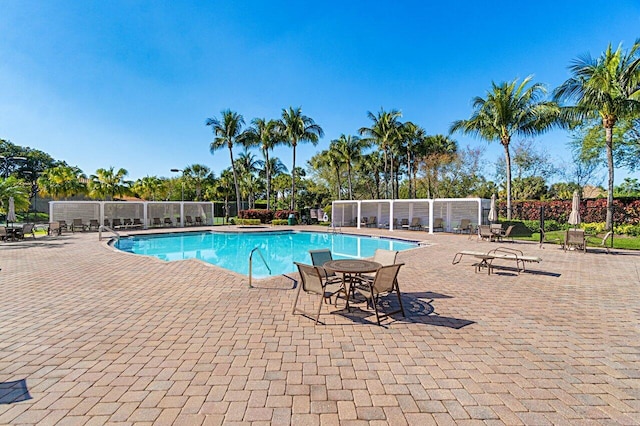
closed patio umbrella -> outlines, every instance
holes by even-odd
[[[16,220],[15,207],[14,197],[9,197],[8,207],[6,219],[7,220],[7,224],[10,222],[15,222]]]
[[[496,222],[498,218],[496,203],[496,198],[495,194],[492,194],[489,213],[487,218],[489,222]]]
[[[578,191],[574,191],[573,195],[572,204],[572,209],[568,221],[569,224],[576,226],[581,223],[581,220],[579,211],[580,203],[580,199]]]

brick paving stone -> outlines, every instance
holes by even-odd
[[[255,289],[247,289],[246,278],[193,260],[166,263],[151,258],[122,254],[97,241],[96,233],[65,234],[58,238],[40,237],[33,241],[0,244],[2,282],[20,282],[0,302],[0,383],[26,378],[32,399],[15,404],[0,405],[0,424],[264,424],[500,424],[636,424],[640,422],[640,365],[636,302],[639,286],[640,252],[608,255],[590,249],[586,254],[562,251],[553,246],[519,242],[509,246],[544,259],[519,275],[497,264],[495,275],[474,274],[471,259],[451,266],[452,255],[463,249],[486,250],[499,246],[458,235],[397,231],[392,236],[428,240],[432,245],[398,254],[404,264],[399,277],[408,317],[385,321],[385,328],[370,323],[370,314],[359,322],[324,306],[321,326],[290,311],[295,296],[290,279],[281,276],[258,281]],[[388,231],[369,229],[352,231],[388,236]],[[310,308],[314,302],[308,297],[300,302]]]

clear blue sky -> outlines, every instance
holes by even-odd
[[[317,146],[299,145],[297,165],[304,165],[309,158],[341,134],[356,134],[358,128],[371,124],[365,113],[383,108],[402,110],[403,118],[423,126],[429,134],[446,133],[452,121],[470,117],[473,96],[484,96],[492,81],[500,82],[533,74],[536,82],[546,83],[551,90],[567,78],[569,61],[584,53],[599,55],[610,42],[629,47],[640,34],[640,3],[636,0],[616,1],[605,4],[600,1],[477,2],[299,1],[39,1],[3,0],[0,9],[0,137],[19,145],[40,149],[91,174],[100,167],[125,167],[133,180],[146,175],[171,176],[170,169],[200,163],[210,166],[216,174],[229,165],[228,151],[209,152],[212,130],[204,125],[206,117],[219,117],[221,110],[229,108],[242,114],[248,123],[253,117],[278,118],[283,107],[298,106],[324,128],[325,136]],[[566,133],[557,131],[540,138],[539,147],[549,152],[557,164],[569,159]],[[456,134],[459,145],[481,146],[487,163],[504,154],[500,146]],[[280,147],[275,153],[290,168],[291,151]],[[617,170],[617,183],[627,173]]]

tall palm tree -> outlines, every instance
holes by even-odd
[[[157,195],[163,184],[162,180],[156,176],[146,176],[139,179],[134,183],[133,188],[134,192],[140,197],[146,200],[150,200],[155,201]]]
[[[133,182],[124,179],[128,175],[128,171],[123,168],[121,168],[116,171],[113,166],[108,169],[101,168],[96,170],[96,174],[89,177],[89,185],[90,195],[95,198],[101,198],[105,199],[110,198],[112,201],[116,194],[117,195],[122,196],[128,193]]]
[[[221,111],[222,119],[214,118],[208,118],[205,123],[207,126],[211,126],[215,136],[213,141],[210,145],[210,151],[212,154],[217,150],[226,146],[229,150],[231,164],[235,189],[236,198],[237,214],[239,214],[241,207],[240,189],[239,188],[237,172],[233,156],[233,149],[235,145],[242,144],[243,136],[242,128],[245,123],[243,116],[228,109]]]
[[[384,161],[383,156],[379,151],[375,151],[368,154],[363,155],[357,164],[356,171],[360,178],[359,180],[363,182],[373,199],[381,199],[380,189],[381,187],[380,177],[384,167],[383,166]]]
[[[427,186],[427,197],[431,198],[438,194],[437,188],[439,179],[438,176],[440,169],[444,164],[450,164],[456,159],[458,150],[457,143],[449,137],[441,134],[425,136],[416,147],[416,152],[425,171]]]
[[[621,45],[614,51],[611,45],[597,58],[593,58],[588,55],[575,60],[569,69],[573,75],[554,91],[554,99],[565,101],[575,101],[575,105],[564,107],[563,112],[564,118],[572,122],[600,117],[605,133],[606,154],[608,169],[608,188],[606,226],[608,230],[612,230],[613,215],[614,170],[613,151],[613,130],[620,119],[631,118],[636,118],[640,116],[640,40],[639,38],[628,52],[623,52]]]
[[[5,214],[7,213],[8,209],[9,198],[14,197],[14,204],[16,211],[26,211],[29,207],[29,186],[27,182],[12,175],[8,177],[0,180],[0,206]]]
[[[353,187],[352,183],[353,165],[360,161],[362,154],[362,150],[368,144],[357,136],[347,135],[342,134],[337,140],[337,148],[343,160],[347,167],[347,174],[349,195],[349,199],[353,201]]]
[[[423,128],[411,122],[405,122],[400,129],[402,139],[406,140],[406,156],[409,193],[409,198],[415,198],[416,196],[415,183],[417,170],[416,169],[416,149],[426,137],[426,133]]]
[[[469,119],[455,121],[452,125],[450,131],[454,132],[458,131],[480,137],[488,141],[499,141],[503,146],[505,151],[506,169],[507,218],[511,220],[511,161],[509,147],[513,135],[528,137],[536,136],[548,130],[556,123],[559,116],[559,109],[556,102],[542,100],[547,91],[542,84],[536,83],[529,86],[532,78],[530,75],[518,84],[518,79],[508,82],[503,82],[498,85],[493,81],[491,90],[487,92],[486,98],[475,97],[472,104],[474,111]]]
[[[195,164],[188,166],[184,169],[182,177],[195,186],[195,194],[196,192],[195,201],[202,201],[202,188],[205,183],[212,180],[214,176],[210,168],[205,165],[199,164]]]
[[[264,158],[264,168],[266,176],[266,187],[267,209],[270,209],[271,176],[272,174],[271,164],[269,156],[269,151],[282,142],[282,136],[278,130],[279,128],[277,120],[267,120],[263,118],[257,118],[252,121],[252,126],[248,129],[246,143],[249,146],[259,146]]]
[[[296,210],[295,195],[296,165],[296,147],[299,142],[309,142],[316,146],[319,139],[324,136],[323,130],[319,125],[315,123],[313,119],[303,114],[300,107],[294,108],[290,107],[282,110],[282,117],[279,124],[279,128],[287,144],[291,146],[293,150],[291,190],[291,210]]]
[[[388,112],[381,109],[376,116],[370,111],[366,114],[373,122],[372,127],[363,127],[358,130],[361,135],[366,137],[365,141],[369,143],[376,143],[384,155],[385,198],[390,198],[389,189],[389,180],[393,181],[393,165],[392,148],[396,141],[400,136],[399,130],[400,126],[399,119],[402,115],[400,111],[394,109]]]
[[[328,166],[335,172],[336,178],[336,184],[337,196],[338,200],[341,200],[342,188],[342,182],[341,178],[342,170],[342,166],[344,163],[344,157],[341,149],[339,140],[332,140],[328,150],[324,151],[320,157],[320,161],[324,162],[324,164]]]

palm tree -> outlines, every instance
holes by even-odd
[[[608,169],[608,188],[606,226],[607,230],[611,230],[613,221],[614,168],[613,153],[613,130],[620,119],[637,118],[640,114],[640,39],[638,39],[629,51],[625,53],[620,45],[614,52],[610,43],[600,57],[594,59],[589,56],[577,58],[569,68],[573,75],[554,91],[554,100],[575,101],[575,105],[564,107],[562,112],[565,119],[571,122],[600,117],[605,133],[606,154]]]
[[[210,168],[205,165],[197,164],[193,164],[185,168],[183,172],[183,178],[186,178],[186,180],[194,185],[196,194],[195,199],[197,201],[201,201],[202,189],[203,185],[208,181],[210,182],[214,176],[211,172]]]
[[[282,110],[282,117],[279,126],[281,132],[287,144],[293,148],[292,172],[291,185],[291,210],[296,210],[295,197],[296,163],[296,147],[299,142],[310,142],[315,146],[318,142],[319,138],[323,137],[324,133],[321,127],[315,123],[313,119],[307,116],[302,114],[301,107],[296,108],[290,107]]]
[[[415,183],[417,170],[416,169],[416,149],[424,140],[426,136],[425,130],[421,127],[411,122],[405,122],[402,126],[400,130],[402,138],[406,141],[406,156],[409,193],[409,198],[415,198],[416,194]]]
[[[246,143],[249,146],[259,146],[264,158],[264,168],[266,176],[266,187],[267,209],[270,209],[271,176],[272,174],[271,164],[269,156],[269,152],[283,140],[278,130],[278,120],[267,120],[263,118],[257,118],[252,121],[252,126],[248,129]]]
[[[545,87],[538,83],[527,86],[533,77],[529,76],[518,85],[518,78],[510,82],[502,82],[499,86],[492,81],[492,89],[487,92],[486,99],[479,97],[474,98],[473,103],[474,112],[469,119],[455,121],[452,125],[450,131],[454,132],[458,131],[480,137],[488,141],[499,141],[503,146],[505,151],[506,169],[507,219],[511,219],[511,162],[509,146],[513,135],[528,137],[536,136],[550,129],[556,123],[559,116],[559,109],[556,103],[542,100],[546,92]]]
[[[228,109],[221,112],[222,120],[215,118],[208,118],[205,123],[207,126],[211,126],[215,136],[213,141],[210,145],[210,151],[212,154],[217,150],[225,146],[229,149],[230,159],[233,175],[236,197],[237,215],[241,209],[241,204],[240,192],[235,164],[233,156],[233,149],[236,144],[242,144],[243,136],[242,131],[242,127],[245,123],[243,116]]]
[[[383,171],[383,157],[381,153],[377,151],[376,151],[363,155],[357,164],[356,171],[360,177],[359,181],[363,181],[373,199],[381,199],[380,189],[381,185],[380,180],[380,176]]]
[[[438,176],[440,170],[443,165],[452,163],[456,158],[458,150],[457,143],[447,136],[438,134],[424,137],[416,147],[416,154],[419,158],[425,172],[427,187],[427,197],[431,198],[438,194],[437,188],[439,179]]]
[[[121,168],[115,171],[113,166],[108,169],[101,168],[96,170],[96,174],[90,176],[89,184],[90,196],[95,198],[112,199],[117,195],[122,196],[128,193],[133,182],[124,180],[126,175],[128,175],[128,171],[123,168]]]
[[[29,184],[13,175],[0,180],[0,206],[5,214],[7,213],[9,198],[14,197],[14,204],[16,211],[24,211],[28,209],[30,199]]]
[[[362,149],[367,145],[365,141],[356,136],[342,134],[337,140],[337,148],[341,155],[343,161],[347,166],[347,174],[349,195],[349,199],[353,201],[353,190],[352,179],[353,165],[360,161],[362,154]]]
[[[133,191],[141,198],[146,200],[150,200],[155,201],[157,193],[161,188],[163,184],[162,180],[156,176],[146,176],[139,179],[134,183],[133,187]]]
[[[370,110],[366,115],[374,122],[371,127],[363,127],[359,129],[359,133],[367,138],[364,140],[368,143],[372,142],[378,145],[384,156],[385,198],[390,198],[389,193],[389,179],[393,180],[393,166],[392,147],[400,136],[399,129],[401,124],[398,120],[402,115],[400,111],[394,109],[388,112],[381,109],[376,116]],[[390,166],[388,170],[388,163]]]
[[[344,162],[344,157],[341,149],[339,140],[333,140],[330,144],[329,149],[325,151],[320,155],[319,160],[329,167],[335,172],[336,176],[336,184],[337,196],[338,200],[341,200],[342,188],[341,178],[342,170],[342,166]]]
[[[85,183],[87,178],[78,167],[72,167],[61,165],[46,170],[42,172],[38,179],[38,184],[40,195],[47,197],[52,197],[53,199],[66,198],[70,196],[85,192],[87,188]]]

